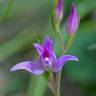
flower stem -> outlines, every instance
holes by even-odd
[[[52,93],[55,94],[55,89],[56,89],[54,77],[52,72],[50,72],[49,75],[49,85],[48,83],[50,90],[51,88]]]
[[[62,36],[60,31],[57,32],[60,45],[62,55],[64,53],[63,40]]]
[[[69,36],[66,44],[65,43],[64,51],[64,55],[66,53],[71,46],[73,42],[76,35],[76,32],[73,36]]]
[[[62,55],[63,54],[65,54],[68,50],[72,44],[74,40],[74,38],[76,35],[76,34],[73,36],[71,36],[69,37],[65,46],[64,48],[63,44],[64,46],[63,42],[62,33],[61,35],[60,29],[61,28],[57,27],[57,32],[60,45]],[[60,86],[61,78],[61,74],[62,70],[58,72],[56,76],[56,85],[57,83],[56,90],[56,96],[60,96]]]
[[[62,70],[58,72],[56,76],[56,85],[57,83],[56,90],[56,96],[60,96],[60,86],[61,78],[61,74]],[[57,27],[57,32],[60,45],[62,55],[63,54],[64,54],[63,39],[60,31],[60,27],[58,25]]]
[[[57,79],[56,77],[57,81],[56,79],[57,83],[56,94],[56,96],[60,96],[60,88],[61,76],[61,72],[63,71],[59,71],[57,74]]]

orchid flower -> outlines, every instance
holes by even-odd
[[[32,74],[38,75],[43,73],[47,71],[57,72],[61,70],[63,66],[67,61],[72,60],[78,61],[78,58],[74,56],[70,55],[62,55],[58,60],[53,50],[53,41],[47,36],[46,36],[42,45],[41,45],[37,43],[33,44],[37,51],[39,55],[37,60],[35,61],[26,61],[19,63],[12,67],[10,71],[15,71],[21,69],[23,69],[31,73]]]

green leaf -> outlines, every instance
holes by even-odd
[[[32,76],[30,80],[28,92],[27,96],[44,96],[47,84],[43,76]]]

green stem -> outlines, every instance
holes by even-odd
[[[61,72],[63,71],[59,71],[57,74],[56,78],[57,84],[56,92],[56,96],[60,96],[60,88],[61,76]]]
[[[52,72],[50,72],[49,75],[49,84],[48,84],[50,89],[51,89],[52,92],[55,96],[55,87],[56,89],[54,77]]]
[[[63,39],[59,28],[57,26],[58,29],[57,30],[59,42],[60,43],[61,53],[64,54],[66,53],[72,44],[74,40],[74,38],[76,35],[75,33],[74,36],[69,36],[69,37],[65,46],[66,47],[63,47],[64,43],[63,45]],[[58,72],[56,76],[56,85],[57,83],[56,90],[56,96],[60,96],[60,86],[61,78],[61,74],[62,70]]]
[[[64,48],[64,53],[66,53],[68,49],[69,49],[72,44],[73,40],[73,36],[70,36],[68,39],[66,44]]]
[[[1,22],[7,17],[10,10],[12,6],[14,0],[9,0],[8,5],[0,19],[0,23]]]
[[[47,84],[44,78],[42,78],[44,77],[40,75],[38,76],[31,76],[30,80],[29,85],[27,96],[44,96]]]
[[[62,70],[58,72],[56,76],[56,85],[57,83],[56,90],[56,96],[60,96],[60,86],[61,78],[61,74]],[[60,31],[60,29],[61,28],[57,27],[57,32],[60,45],[62,55],[63,54],[64,54],[63,39]]]
[[[63,53],[64,55],[64,50],[63,43],[63,39],[60,31],[57,32],[58,36],[58,38],[60,45],[62,55]]]
[[[74,35],[68,37],[67,43],[65,45],[64,50],[64,54],[66,54],[66,53],[72,45],[76,36],[77,31]]]

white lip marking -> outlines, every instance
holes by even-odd
[[[44,66],[46,70],[50,70],[52,66],[52,63],[50,59],[51,58],[45,57],[44,62],[45,60]]]
[[[45,63],[48,64],[50,64],[50,60],[47,56],[45,59]]]

